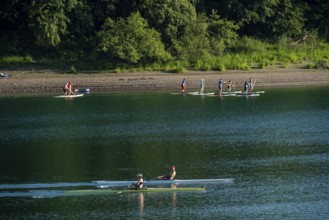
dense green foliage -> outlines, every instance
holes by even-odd
[[[203,70],[249,69],[253,67],[263,68],[269,65],[278,64],[285,66],[291,63],[316,63],[320,61],[328,62],[329,23],[327,17],[329,10],[329,2],[318,0],[221,0],[86,0],[3,0],[0,12],[0,26],[1,30],[0,41],[0,65],[4,67],[13,64],[47,60],[62,60],[69,61],[65,68],[72,66],[72,62],[82,68],[128,68],[159,69],[180,72],[187,68],[192,68]]]

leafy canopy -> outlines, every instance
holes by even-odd
[[[118,60],[134,64],[134,63],[152,61],[167,61],[171,56],[165,51],[163,43],[161,42],[160,33],[153,29],[149,28],[146,20],[141,16],[139,12],[136,12],[131,14],[128,18],[121,18],[115,21],[110,18],[107,19],[103,27],[103,30],[98,33],[100,40],[100,50],[110,57],[113,61]]]

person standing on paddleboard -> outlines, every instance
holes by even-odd
[[[244,92],[247,93],[248,91],[248,84],[246,80],[244,83]]]
[[[201,79],[200,82],[200,94],[203,94],[204,92],[205,83],[205,79]]]
[[[68,93],[68,83],[66,83],[63,88],[64,94],[65,95],[69,94]]]
[[[72,87],[74,85],[70,82],[68,82],[68,87],[69,95],[74,94],[76,94],[72,91]]]
[[[222,78],[221,77],[218,83],[219,91],[219,96],[222,96],[223,82]]]
[[[231,92],[232,86],[234,86],[234,84],[236,83],[232,82],[232,80],[229,80],[227,85],[228,89],[228,92]]]
[[[181,83],[182,94],[186,93],[185,92],[186,81],[185,78],[184,78]]]
[[[249,92],[251,93],[253,88],[253,80],[251,77],[248,84],[249,88]]]

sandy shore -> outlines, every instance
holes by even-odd
[[[250,78],[257,79],[255,88],[278,87],[329,86],[329,70],[322,70],[290,68],[269,68],[271,69],[246,71],[206,72],[188,72],[179,74],[175,73],[150,72],[115,74],[111,73],[92,73],[64,74],[48,71],[0,71],[11,76],[7,79],[0,79],[0,94],[48,93],[57,93],[61,94],[63,86],[66,82],[71,81],[75,87],[86,88],[90,88],[92,92],[129,91],[140,91],[169,90],[175,92],[180,91],[180,82],[185,77],[187,82],[186,91],[199,89],[199,83],[201,78],[205,79],[206,83],[205,91],[212,91],[217,90],[218,85],[218,81],[221,77],[225,81],[231,80],[237,83],[237,88],[242,89],[244,81]]]

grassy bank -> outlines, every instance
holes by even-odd
[[[217,57],[204,55],[195,60],[185,60],[171,61],[164,63],[154,63],[135,65],[131,65],[123,63],[109,63],[105,60],[92,60],[88,59],[78,60],[35,60],[30,56],[10,56],[0,57],[0,67],[4,69],[55,69],[62,73],[78,73],[79,71],[88,70],[107,71],[117,73],[133,72],[152,71],[161,71],[177,73],[183,73],[187,70],[208,71],[215,70],[215,71],[238,70],[263,69],[270,67],[274,65],[284,68],[292,64],[299,64],[304,68],[313,69],[328,68],[329,58],[329,44],[321,41],[315,41],[296,43],[286,40],[281,40],[280,42],[273,44],[249,38],[243,38],[231,43],[226,49],[223,55]]]

